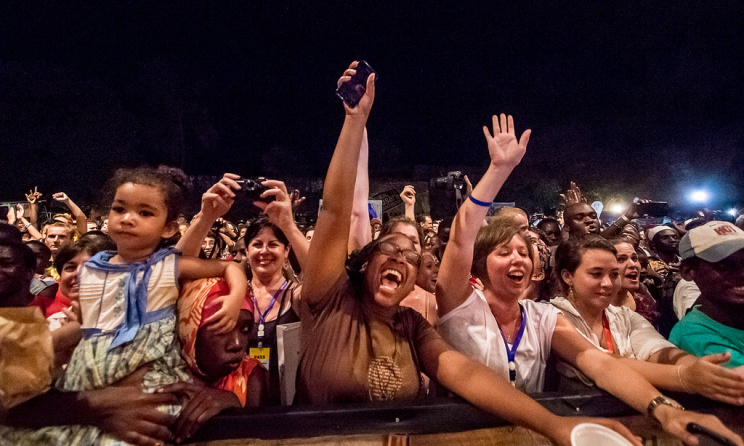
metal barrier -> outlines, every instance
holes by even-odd
[[[536,445],[551,444],[546,438],[526,429],[518,428],[461,400],[453,398],[438,398],[415,404],[383,403],[345,404],[321,406],[266,407],[232,412],[215,417],[203,427],[191,441],[209,445],[226,445],[351,444],[389,445],[438,444],[527,444]],[[533,396],[537,401],[553,413],[566,416],[605,417],[619,419],[637,435],[643,436],[649,445],[679,444],[660,431],[659,427],[607,393],[597,390],[593,390],[586,393],[571,395],[548,393]],[[740,435],[744,434],[744,409],[688,395],[671,394],[690,410],[715,414]]]

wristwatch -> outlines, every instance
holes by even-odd
[[[660,422],[654,413],[658,406],[663,405],[667,405],[676,409],[685,410],[683,406],[676,401],[663,395],[660,395],[655,398],[648,404],[647,411],[648,416],[653,420]]]

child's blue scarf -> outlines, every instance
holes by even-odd
[[[111,349],[130,341],[134,338],[146,314],[147,300],[147,289],[153,266],[173,253],[180,253],[175,247],[167,247],[155,252],[143,262],[124,264],[112,264],[108,261],[117,253],[113,251],[101,251],[86,262],[86,267],[104,272],[117,273],[129,273],[129,280],[125,289],[126,303],[126,313],[125,318],[121,325],[116,329],[116,333],[109,348]],[[136,281],[140,272],[144,273],[140,281]]]

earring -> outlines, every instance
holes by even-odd
[[[574,300],[574,292],[573,285],[571,284],[569,284],[569,290],[567,298],[569,300]]]

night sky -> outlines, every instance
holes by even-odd
[[[347,2],[149,2],[3,2],[0,12],[0,201],[23,199],[21,193],[36,184],[47,194],[63,189],[84,201],[92,199],[114,167],[144,163],[172,163],[195,175],[216,175],[228,170],[245,175],[323,176],[343,119],[343,108],[334,94],[336,80],[351,60],[366,59],[378,73],[377,99],[369,123],[372,177],[413,178],[413,165],[470,166],[472,172],[482,172],[489,160],[481,128],[495,112],[513,113],[518,131],[533,129],[527,155],[508,182],[501,199],[547,202],[573,178],[594,198],[643,196],[679,204],[690,187],[708,187],[717,206],[739,202],[744,190],[744,6],[739,0],[702,2],[493,2],[413,3],[379,1],[363,6]]]

